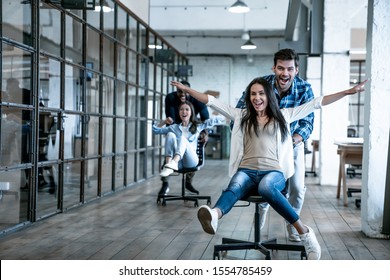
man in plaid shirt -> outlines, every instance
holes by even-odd
[[[274,54],[274,64],[272,69],[274,74],[263,77],[272,85],[275,94],[279,102],[280,108],[284,108],[295,107],[314,99],[314,97],[311,86],[309,83],[297,76],[299,69],[299,55],[292,49],[282,49]],[[313,129],[314,114],[313,113],[298,121],[291,123],[290,128],[292,136],[294,148],[294,160],[295,174],[289,179],[288,200],[299,216],[303,205],[306,190],[305,181],[304,142],[308,139]],[[300,238],[294,227],[287,223],[287,229],[289,236],[289,240],[299,242]],[[265,203],[261,208],[261,220],[260,227],[264,226],[269,205]],[[245,98],[244,93],[236,105],[237,108],[245,108]]]

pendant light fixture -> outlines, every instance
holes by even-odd
[[[250,36],[251,32],[249,30],[248,32],[249,38],[241,47],[241,49],[246,50],[252,50],[257,48],[257,47],[251,40],[251,34]]]
[[[234,13],[246,13],[250,11],[250,9],[243,1],[237,0],[233,5],[228,8],[229,12]]]

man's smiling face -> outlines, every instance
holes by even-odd
[[[277,64],[273,66],[273,71],[275,75],[276,86],[278,87],[279,91],[284,92],[288,91],[288,90],[291,86],[295,77],[298,73],[298,69],[295,65],[294,60],[277,60]]]

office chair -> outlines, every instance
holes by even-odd
[[[198,138],[197,143],[197,153],[199,160],[198,165],[192,168],[184,168],[180,169],[176,172],[175,172],[173,176],[182,174],[182,179],[181,194],[163,195],[158,194],[157,200],[157,204],[161,203],[163,207],[166,206],[166,202],[175,200],[192,201],[194,202],[194,207],[198,207],[199,205],[198,199],[202,199],[207,200],[207,205],[211,204],[211,196],[191,195],[186,195],[185,190],[185,177],[186,173],[197,171],[201,169],[204,165],[205,151],[204,153],[206,143],[200,138]]]
[[[301,259],[307,258],[305,248],[303,245],[295,244],[281,244],[277,243],[277,239],[273,238],[263,241],[260,240],[260,203],[266,202],[262,196],[258,195],[250,195],[247,197],[240,200],[248,203],[242,206],[248,206],[252,203],[255,204],[254,223],[254,240],[250,241],[240,240],[228,238],[222,238],[222,244],[214,245],[214,252],[213,259],[221,259],[221,254],[228,251],[237,250],[257,250],[264,254],[267,261],[271,259],[271,250],[275,250],[296,251],[301,252]],[[284,189],[283,194],[287,193],[288,182],[287,181],[285,191]],[[243,207],[241,206],[234,206],[237,207]]]

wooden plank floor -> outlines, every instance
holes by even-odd
[[[0,260],[49,260],[53,259],[64,260],[107,260],[111,259],[124,260],[164,260],[204,260],[213,259],[213,246],[220,243],[222,237],[229,237],[252,240],[253,236],[253,207],[236,207],[226,216],[220,220],[217,235],[209,235],[203,232],[196,216],[197,209],[192,202],[168,201],[165,207],[156,203],[156,195],[161,185],[160,179],[156,177],[138,185],[79,208],[46,219],[20,231],[0,238]],[[318,186],[315,177],[307,177],[307,190],[305,204],[301,214],[302,220],[314,229],[322,249],[322,260],[390,260],[390,240],[372,239],[366,237],[360,230],[360,210],[355,207],[354,202],[355,197],[350,198],[349,207],[344,207],[341,200],[335,198],[336,186]],[[228,182],[227,170],[228,160],[215,160],[207,159],[204,168],[195,175],[194,184],[204,195],[212,195],[212,205]],[[285,221],[270,208],[265,226],[262,232],[262,239],[277,237],[279,243],[287,243]],[[264,259],[263,255],[255,250],[228,252],[225,259]],[[273,251],[271,259],[300,259],[299,252]],[[170,177],[170,193],[180,192],[181,177]]]

